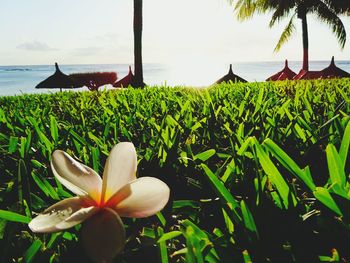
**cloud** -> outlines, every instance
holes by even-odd
[[[50,47],[48,44],[42,42],[36,41],[31,41],[33,42],[29,42],[23,43],[17,46],[17,49],[20,49],[30,51],[55,51],[58,49]]]

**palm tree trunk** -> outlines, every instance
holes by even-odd
[[[143,78],[142,57],[142,0],[134,0],[134,56],[135,76],[134,83],[135,87],[143,87],[144,85]]]
[[[309,71],[309,47],[308,36],[308,32],[307,21],[306,12],[302,12],[304,13],[299,17],[301,19],[302,25],[302,29],[303,47],[303,64],[302,69]]]

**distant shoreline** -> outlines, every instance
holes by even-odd
[[[130,64],[133,68],[133,63],[76,63],[74,64],[61,64],[59,65],[68,66],[80,66],[99,65],[124,65],[129,66]],[[267,61],[237,61],[227,62],[229,65],[229,63],[236,64],[241,64],[262,63],[284,63],[284,60],[271,60]],[[8,65],[6,64],[0,65],[0,69],[2,67],[19,67],[46,66],[54,66],[54,62],[53,64],[16,64]],[[338,63],[350,63],[350,56],[349,59],[339,59],[335,58],[337,64]],[[166,65],[165,63],[159,62],[151,62],[147,63],[144,63],[144,65]],[[310,63],[316,62],[317,63],[321,63],[325,62],[326,63],[330,61],[331,60],[327,60],[321,59],[323,60],[311,60]],[[302,61],[300,60],[287,60],[291,63],[302,63]]]
[[[144,63],[144,79],[146,84],[151,85],[185,86],[200,87],[212,85],[218,79],[227,74],[229,68],[229,64],[223,63],[218,64],[210,63],[200,63],[188,61],[180,65],[168,65],[156,63]],[[12,95],[16,95],[24,93],[30,94],[35,93],[51,92],[54,90],[36,90],[35,85],[54,73],[54,64],[52,65],[28,65],[0,66],[0,96]],[[279,71],[284,67],[284,61],[271,61],[269,62],[240,62],[232,63],[234,73],[251,82],[258,81],[265,81],[266,78]],[[118,80],[127,74],[129,64],[122,64],[92,64],[60,65],[60,69],[67,74],[76,73],[91,72],[112,71],[117,72]],[[330,61],[310,61],[310,70],[321,70],[329,65]],[[350,60],[336,60],[336,65],[346,71],[350,73]],[[301,61],[289,61],[289,67],[294,71],[298,73],[301,67]],[[80,90],[87,90],[87,87]]]

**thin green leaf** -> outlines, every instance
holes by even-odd
[[[313,193],[317,200],[318,200],[327,207],[331,210],[337,214],[341,216],[343,215],[339,208],[328,191],[328,190],[322,187],[316,187],[315,191]]]
[[[254,233],[257,239],[259,238],[258,230],[257,230],[253,216],[250,211],[246,204],[245,203],[243,199],[240,204],[241,206],[242,214],[244,222],[245,227],[250,231]]]
[[[260,144],[256,141],[255,144],[258,158],[261,165],[263,169],[268,176],[270,180],[275,186],[283,201],[284,206],[287,207],[289,206],[289,195],[293,194],[291,193],[288,185],[281,175],[276,167],[272,162],[267,154],[262,148]],[[295,200],[294,195],[293,197]]]
[[[15,152],[17,150],[18,138],[19,137],[10,136],[9,143],[8,151],[10,154]]]
[[[167,249],[165,241],[160,241],[160,238],[158,241],[158,245],[160,250],[161,260],[162,263],[168,263],[168,256]],[[158,232],[158,236],[163,236],[164,232],[162,228],[160,227],[158,227],[157,232]],[[181,233],[180,230],[179,232]]]
[[[348,121],[348,123],[345,129],[341,144],[340,146],[339,155],[341,159],[342,164],[342,168],[345,169],[345,167],[347,159],[349,149],[350,141],[350,121]]]
[[[28,217],[14,212],[4,210],[0,210],[0,218],[1,218],[8,221],[22,223],[26,223],[26,224],[30,222],[31,220],[32,219]]]
[[[330,174],[330,178],[332,182],[333,183],[337,183],[343,188],[345,188],[346,182],[346,176],[343,168],[341,159],[334,145],[330,144],[328,144],[326,148],[326,150],[328,169]]]
[[[50,115],[50,128],[51,136],[55,143],[59,142],[58,141],[58,125],[56,119],[53,115]]]
[[[46,196],[49,196],[55,200],[59,200],[59,197],[56,191],[55,190],[48,181],[44,178],[39,176],[33,171],[31,174],[33,179],[38,186],[43,192]]]
[[[242,219],[238,212],[239,206],[239,205],[232,195],[226,188],[224,185],[210,169],[204,164],[201,164],[202,167],[209,180],[214,188],[214,189],[221,199],[227,203],[230,207],[233,213],[232,214],[235,223],[241,223]]]
[[[158,242],[163,242],[174,238],[182,234],[182,232],[180,231],[170,231],[172,232],[165,233],[159,238],[157,242],[160,243]]]
[[[298,178],[308,186],[311,191],[315,190],[315,185],[311,177],[311,176],[300,168],[281,148],[270,139],[266,139],[263,144],[265,146],[269,149],[281,164],[290,172]]]
[[[205,161],[206,161],[213,156],[216,152],[214,149],[210,149],[195,155],[194,158],[194,160],[197,160],[198,159],[204,162]]]
[[[38,239],[36,239],[27,250],[24,255],[25,262],[28,263],[32,262],[33,261],[35,256],[39,251],[42,245],[42,242]]]

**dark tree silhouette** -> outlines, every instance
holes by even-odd
[[[134,54],[134,64],[135,68],[134,83],[133,83],[135,87],[144,87],[143,76],[142,55],[142,3],[143,5],[142,0],[134,0]]]
[[[342,49],[344,47],[346,40],[346,33],[345,28],[339,16],[342,14],[348,14],[350,9],[349,4],[350,0],[237,0],[239,1],[228,0],[231,4],[235,3],[235,9],[237,10],[239,19],[244,20],[252,17],[256,13],[261,13],[272,12],[272,17],[270,23],[271,28],[276,22],[280,22],[284,18],[290,18],[274,50],[278,51],[282,45],[286,43],[295,30],[294,21],[296,17],[301,20],[303,45],[303,70],[309,70],[309,48],[308,33],[307,14],[312,13],[322,22],[326,23],[331,29],[337,38]]]

